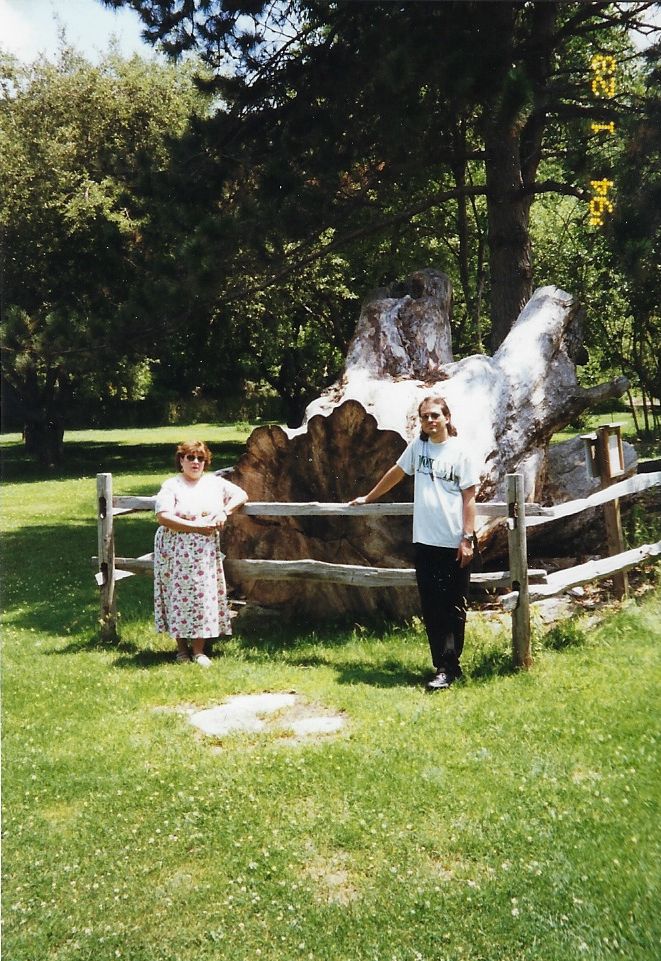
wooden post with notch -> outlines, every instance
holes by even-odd
[[[106,641],[118,641],[116,600],[115,591],[115,553],[113,512],[112,473],[99,473],[97,477],[97,516],[98,538],[98,560],[99,570],[97,576],[100,592],[100,631],[102,639]]]
[[[596,444],[597,462],[602,489],[611,486],[613,482],[622,478],[624,462],[620,425],[612,424],[596,428]],[[604,504],[604,516],[609,557],[619,554],[626,550],[622,529],[619,498]],[[615,596],[619,599],[627,598],[629,591],[628,574],[622,571],[614,574],[612,579]]]
[[[508,535],[509,565],[512,583],[512,591],[518,591],[518,600],[515,608],[512,612],[512,652],[515,665],[528,670],[532,665],[530,623],[530,610],[527,557],[527,542],[525,520],[525,495],[523,474],[507,474],[506,479],[508,518],[507,523]]]

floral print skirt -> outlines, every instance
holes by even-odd
[[[154,553],[154,609],[156,630],[160,633],[168,633],[176,638],[209,638],[231,634],[229,608],[219,538],[196,533],[175,532],[160,525],[155,536]]]

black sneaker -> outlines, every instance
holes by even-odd
[[[441,670],[428,682],[426,686],[429,691],[445,690],[451,686],[455,679],[455,677]]]

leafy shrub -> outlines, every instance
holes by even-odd
[[[555,625],[545,636],[543,640],[544,646],[553,650],[562,650],[571,647],[576,647],[581,646],[586,642],[586,637],[585,633],[575,620],[566,620]]]

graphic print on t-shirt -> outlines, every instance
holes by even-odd
[[[418,460],[417,473],[433,476],[437,480],[447,481],[458,485],[459,481],[458,475],[454,463],[448,462],[444,462],[439,458],[433,458],[425,452],[418,454]]]

